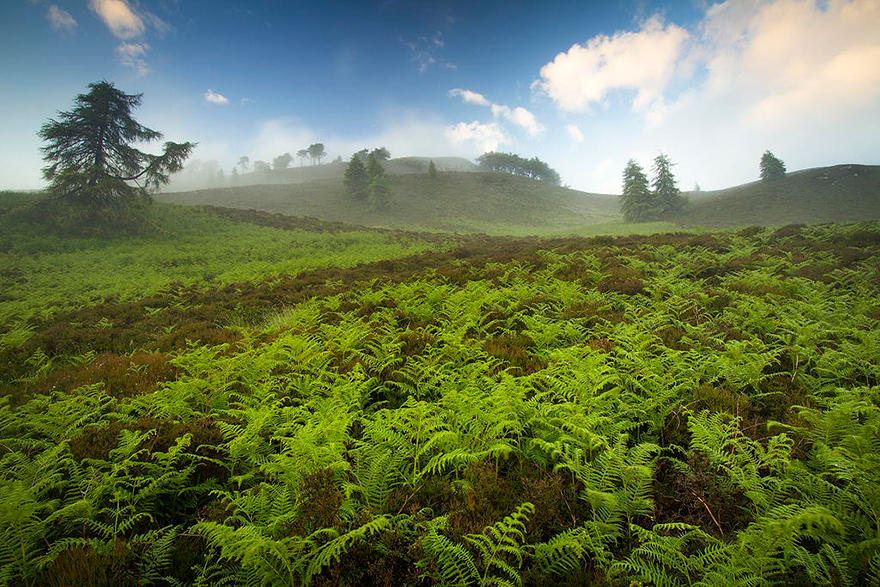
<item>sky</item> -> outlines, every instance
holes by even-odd
[[[757,179],[760,155],[770,149],[792,170],[841,163],[880,164],[880,0],[748,0],[661,2],[648,1],[506,2],[381,1],[343,2],[184,0],[1,0],[0,5],[0,137],[0,190],[42,187],[39,126],[72,104],[91,82],[107,79],[125,92],[144,94],[137,121],[164,133],[166,140],[199,142],[192,159],[218,161],[228,172],[241,156],[264,160],[322,141],[331,159],[368,147],[386,146],[393,156],[460,156],[473,159],[489,149],[538,157],[559,171],[563,184],[590,192],[619,193],[623,168],[631,157],[649,170],[654,157],[663,152],[671,158],[681,189],[717,189]]]

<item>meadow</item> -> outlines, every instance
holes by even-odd
[[[0,347],[0,582],[33,585],[105,584],[230,585],[656,585],[873,584],[880,578],[880,224],[759,227],[721,233],[538,238],[425,236],[303,224],[280,216],[169,209],[169,226],[183,225],[171,240],[48,243],[49,251],[28,251],[28,239],[7,239],[5,272],[34,255],[27,272],[56,267],[55,276],[3,288],[4,305],[27,317],[27,330]],[[78,297],[58,281],[91,275],[108,275],[94,292]],[[185,260],[152,273],[145,268],[164,259]]]

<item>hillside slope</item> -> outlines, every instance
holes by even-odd
[[[803,170],[791,173],[783,180],[767,183],[759,181],[722,190],[701,193],[699,197],[677,221],[687,226],[725,227],[732,226],[801,223],[852,222],[880,219],[880,166],[872,166],[849,164]]]
[[[431,230],[523,234],[618,220],[617,199],[611,196],[592,194],[545,184],[524,178],[503,174],[479,172],[440,172],[433,181],[424,174],[391,175],[392,195],[388,209],[372,213],[364,202],[355,202],[346,197],[341,179],[329,179],[297,184],[251,186],[161,194],[158,200],[197,205],[212,205],[260,210],[370,226]]]
[[[196,169],[187,168],[180,173],[173,176],[165,191],[185,191],[223,187],[237,187],[253,185],[304,183],[323,180],[342,179],[348,162],[331,162],[320,165],[293,166],[280,170],[273,170],[266,173],[251,172],[238,175],[234,180],[229,175],[220,180]],[[435,158],[413,157],[402,157],[389,160],[383,163],[387,173],[395,175],[425,173],[432,159],[439,171],[471,172],[480,170],[477,166],[469,160],[458,157],[439,157]],[[216,185],[219,180],[223,185]]]

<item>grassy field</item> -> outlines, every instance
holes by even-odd
[[[371,212],[365,203],[353,202],[346,197],[341,178],[286,185],[266,185],[160,194],[159,200],[186,204],[211,205],[260,210],[300,216],[310,216],[326,220],[400,229],[460,232],[484,232],[490,234],[543,234],[576,229],[586,225],[619,221],[618,204],[614,197],[586,193],[545,184],[524,178],[503,174],[475,172],[441,172],[434,182],[423,173],[391,176],[391,199],[387,211]]]
[[[23,266],[23,274],[3,283],[3,302],[31,311],[30,332],[0,349],[0,580],[9,584],[518,585],[877,584],[880,575],[880,224],[768,228],[723,233],[537,238],[458,237],[455,241],[373,232],[252,212],[201,212],[158,206],[169,234],[151,239],[97,243],[28,240],[22,233],[7,241],[5,273]],[[92,262],[109,299],[96,302],[63,281],[74,278],[88,284]],[[67,310],[41,313],[39,299],[70,299]],[[37,280],[38,268],[55,272]]]
[[[142,298],[156,293],[172,284],[210,286],[265,279],[328,266],[348,267],[359,263],[408,255],[437,246],[416,235],[390,235],[366,230],[339,232],[307,230],[286,230],[225,219],[210,213],[168,204],[158,204],[152,208],[152,219],[161,232],[153,236],[120,238],[113,240],[61,238],[43,234],[37,229],[0,216],[0,277],[2,284],[0,299],[0,347],[26,337],[33,325],[63,310],[108,299],[124,301]],[[29,195],[3,194],[0,199],[8,208],[33,199]]]
[[[797,223],[856,222],[880,219],[880,166],[852,165],[839,165],[798,171],[789,174],[783,180],[769,183],[759,181],[723,190],[692,194],[693,201],[687,212],[675,220],[685,226],[721,227]]]

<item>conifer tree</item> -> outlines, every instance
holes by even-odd
[[[386,175],[384,169],[374,154],[370,153],[367,159],[367,172],[369,179],[368,199],[371,210],[379,210],[386,207],[390,198],[390,181]]]
[[[768,150],[762,155],[760,163],[760,175],[762,181],[767,182],[784,178],[786,174],[786,168],[783,162]]]
[[[196,144],[189,142],[180,143],[165,142],[163,154],[155,155],[137,150],[132,144],[160,140],[163,134],[140,124],[132,117],[132,110],[140,105],[143,94],[125,94],[107,80],[88,84],[89,91],[76,97],[73,110],[60,112],[57,120],[51,119],[42,126],[38,134],[48,145],[42,147],[44,160],[49,164],[43,169],[43,176],[51,182],[49,191],[57,199],[94,208],[122,205],[139,199],[149,201],[149,192],[168,182],[170,174],[180,170]]]
[[[344,185],[349,196],[356,200],[366,200],[367,198],[370,179],[367,173],[367,170],[361,158],[354,154],[344,172]]]
[[[682,211],[686,200],[681,194],[671,170],[673,164],[666,155],[662,153],[655,158],[654,162],[652,186],[658,213],[664,216],[677,214]]]
[[[626,222],[643,222],[649,220],[657,214],[657,207],[654,196],[649,189],[648,179],[643,170],[634,160],[630,159],[623,173],[623,190],[620,200],[621,212]]]
[[[431,180],[435,180],[437,176],[437,170],[433,160],[430,160],[428,168],[428,176]]]

